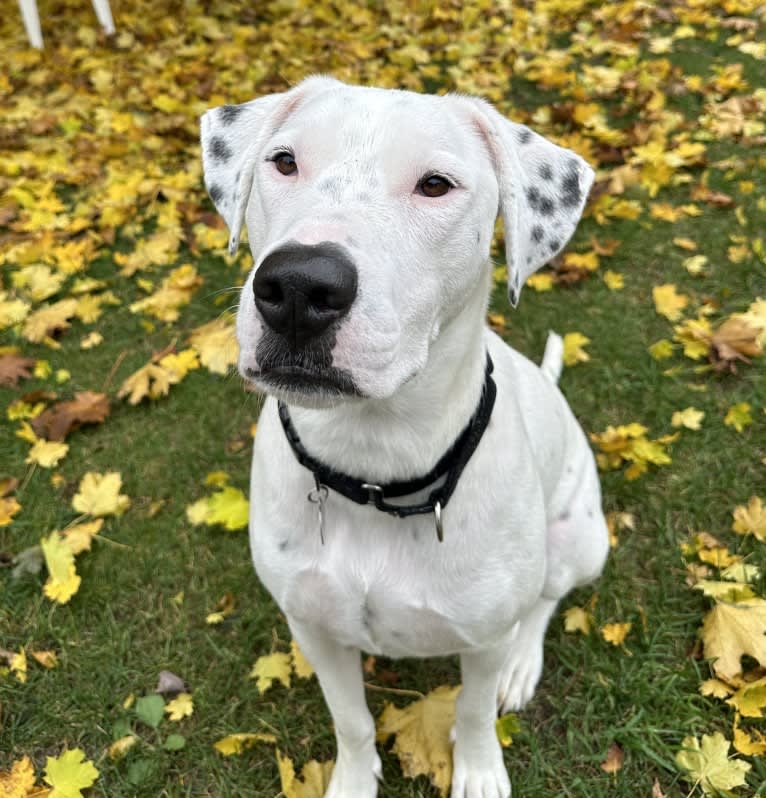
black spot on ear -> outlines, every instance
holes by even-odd
[[[523,145],[529,143],[532,137],[532,131],[528,128],[522,126],[518,133],[518,138],[519,142]]]
[[[481,239],[481,234],[479,230],[476,230],[475,234],[476,236],[476,242],[477,244],[480,243]]]
[[[553,171],[551,165],[547,163],[540,165],[539,169],[539,173],[542,179],[549,181],[553,179]]]
[[[532,209],[539,209],[541,198],[539,190],[535,187],[528,187],[526,191],[526,195],[528,203]]]
[[[220,203],[220,202],[223,197],[223,190],[218,184],[214,184],[209,187],[208,191],[211,198],[216,205]]]
[[[546,216],[552,215],[555,209],[555,205],[551,199],[545,197],[540,200],[539,209],[542,214]]]
[[[289,539],[284,539],[278,543],[278,547],[279,551],[284,552],[288,547],[289,543]]]
[[[218,136],[214,136],[210,141],[209,154],[215,160],[224,163],[231,159],[233,154],[230,148],[224,139]]]
[[[553,239],[548,242],[548,246],[549,246],[551,252],[555,252],[560,248],[561,244],[559,240]]]
[[[531,230],[531,236],[533,240],[538,243],[542,240],[544,233],[543,227],[539,225],[534,225]]]
[[[243,106],[239,105],[223,105],[219,111],[219,118],[222,124],[228,126],[234,122],[244,110]]]
[[[575,207],[581,202],[581,193],[579,181],[579,177],[576,165],[572,164],[568,172],[562,182],[562,193],[559,199],[563,206],[568,208]]]

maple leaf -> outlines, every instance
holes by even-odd
[[[48,538],[43,538],[40,543],[49,575],[43,589],[46,596],[52,600],[62,604],[66,604],[78,590],[82,579],[77,575],[74,560],[74,555],[71,549],[55,530]]]
[[[74,430],[85,424],[91,424],[102,423],[109,414],[110,410],[109,402],[106,394],[89,391],[76,392],[73,400],[58,402],[47,409],[33,420],[31,425],[37,434],[51,441],[62,441]]]
[[[291,656],[285,653],[275,652],[275,653],[258,658],[250,673],[249,677],[255,679],[258,690],[262,694],[273,686],[274,682],[280,682],[284,687],[289,688],[291,684]]]
[[[743,535],[747,535],[751,534],[762,542],[766,542],[766,511],[760,498],[756,496],[752,496],[749,501],[747,506],[737,506],[733,512],[734,523],[732,525],[732,529],[737,533]]]
[[[728,410],[724,419],[724,424],[732,427],[739,433],[743,432],[744,428],[752,424],[752,417],[750,412],[751,406],[749,402],[741,402],[730,407]]]
[[[290,649],[293,669],[295,673],[299,678],[308,679],[314,674],[313,668],[303,654],[295,640],[291,640]]]
[[[7,387],[17,387],[20,379],[29,379],[32,375],[30,369],[34,368],[37,361],[31,358],[27,358],[16,354],[7,354],[0,356],[0,385]]]
[[[766,676],[753,682],[748,683],[738,689],[727,701],[730,705],[734,706],[742,716],[758,718],[763,717],[763,710],[766,709]]]
[[[216,750],[224,756],[229,756],[238,754],[260,742],[274,744],[278,741],[275,735],[268,733],[233,733],[217,741],[213,746]]]
[[[203,283],[203,279],[198,275],[196,269],[190,264],[184,264],[171,272],[163,281],[159,289],[149,296],[130,305],[130,311],[134,313],[144,312],[166,322],[175,322],[179,316],[179,308],[189,303],[195,290]]]
[[[12,522],[13,518],[22,508],[22,507],[15,497],[6,496],[4,497],[0,497],[0,527],[7,526]]]
[[[674,412],[671,422],[672,427],[683,427],[692,430],[699,430],[701,427],[701,423],[704,418],[705,413],[693,407],[688,407],[683,410]]]
[[[684,777],[688,782],[699,783],[705,795],[717,796],[720,791],[725,791],[745,784],[745,775],[751,768],[751,764],[728,757],[728,752],[731,744],[719,731],[712,735],[703,735],[701,742],[695,737],[685,737],[682,743],[682,749],[676,754],[675,761],[684,772]]]
[[[53,788],[49,798],[83,798],[82,790],[92,786],[99,776],[99,772],[90,761],[85,760],[85,753],[80,749],[65,750],[58,758],[47,757],[44,781]]]
[[[761,346],[759,340],[761,329],[750,325],[744,317],[730,317],[713,333],[710,339],[711,349],[711,358],[714,364],[718,369],[733,368],[734,362],[739,361],[750,364],[750,358],[755,357],[761,354]]]
[[[34,659],[43,667],[47,669],[54,669],[58,664],[58,658],[54,651],[32,651],[31,654]]]
[[[75,555],[90,550],[93,538],[99,533],[104,523],[103,518],[97,518],[93,520],[73,525],[66,528],[60,533],[65,543]]]
[[[166,704],[164,711],[168,714],[171,721],[179,721],[185,717],[190,717],[193,713],[193,703],[191,694],[182,691],[177,697]]]
[[[565,612],[565,621],[564,626],[567,633],[579,632],[585,635],[589,635],[591,630],[591,616],[586,610],[580,607],[570,607]]]
[[[766,667],[766,600],[757,598],[735,604],[723,602],[717,603],[705,617],[701,633],[706,657],[712,660],[712,666],[717,676],[729,682],[733,681],[742,674],[741,657],[747,655],[758,661],[762,667]]]
[[[624,289],[624,278],[623,274],[608,269],[603,275],[604,282],[610,290],[616,291]]]
[[[189,339],[190,345],[198,352],[200,360],[203,366],[213,373],[220,374],[227,374],[231,368],[238,361],[239,350],[233,323],[222,317],[210,322],[195,329]]]
[[[0,773],[0,794],[5,798],[26,798],[29,792],[33,789],[35,781],[35,775],[32,763],[28,756],[24,756],[23,758],[14,762],[9,772],[4,773]]]
[[[391,736],[395,736],[395,741],[392,749],[399,759],[405,776],[413,778],[425,774],[444,798],[448,793],[452,776],[452,763],[450,733],[455,718],[455,701],[461,687],[441,686],[401,710],[388,702],[377,723],[377,742],[385,743]]]
[[[609,748],[605,760],[600,764],[600,768],[605,772],[610,774],[614,774],[620,771],[623,767],[625,755],[623,749],[616,743],[612,743]]]
[[[280,776],[282,794],[287,798],[323,798],[329,785],[334,766],[333,761],[321,763],[312,760],[304,765],[301,771],[301,779],[296,777],[293,763],[288,757],[283,755],[277,750],[277,759]]]
[[[214,493],[210,496],[199,500],[186,507],[187,517],[192,524],[222,525],[229,530],[236,530],[246,527],[249,521],[249,502],[241,490],[232,486],[224,485],[221,490]]]
[[[577,332],[564,334],[563,343],[563,361],[566,366],[572,366],[582,362],[588,362],[590,357],[583,347],[590,343],[590,339],[581,333]]]
[[[79,512],[95,516],[122,515],[130,504],[129,496],[119,493],[122,483],[121,473],[117,472],[108,472],[104,474],[93,472],[87,472],[81,480],[77,494],[72,498],[72,507]]]
[[[151,362],[136,371],[123,382],[117,394],[119,398],[127,398],[128,404],[135,405],[145,398],[156,399],[168,394],[170,386],[179,382],[179,377],[175,371]]]
[[[61,332],[69,328],[69,320],[75,315],[77,308],[77,300],[73,298],[67,298],[48,306],[43,307],[33,312],[27,317],[22,329],[22,335],[32,343],[45,343],[58,346],[51,338],[56,332]]]
[[[605,624],[601,629],[601,634],[604,640],[615,646],[619,646],[623,644],[625,639],[633,626],[629,621],[624,623],[617,623]]]
[[[689,296],[677,293],[675,284],[663,284],[665,285],[655,286],[652,291],[656,312],[671,321],[676,321],[680,319],[684,308],[689,304]]]
[[[766,753],[766,737],[760,732],[756,730],[752,730],[752,735],[739,726],[740,717],[737,713],[733,729],[733,743],[734,747],[738,752],[748,756],[764,756]]]
[[[525,285],[530,287],[539,292],[551,291],[555,283],[555,276],[549,272],[534,273],[528,277],[525,283]]]

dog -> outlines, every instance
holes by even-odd
[[[335,726],[338,752],[327,798],[375,798],[381,773],[374,722],[365,702],[360,651],[392,657],[460,656],[462,680],[453,730],[452,798],[506,798],[512,791],[495,730],[496,713],[520,708],[531,698],[541,674],[545,628],[561,597],[600,575],[609,549],[597,471],[586,437],[556,385],[562,365],[561,339],[551,334],[540,369],[504,343],[485,323],[492,273],[490,249],[497,214],[504,221],[509,297],[515,307],[526,278],[563,248],[579,220],[594,174],[583,158],[504,118],[484,100],[460,95],[436,96],[348,85],[317,75],[284,92],[210,110],[200,120],[205,184],[228,226],[233,253],[245,224],[255,265],[243,285],[237,319],[239,370],[246,381],[268,394],[259,421],[252,460],[250,538],[254,569],[287,618],[291,633],[314,668]]]

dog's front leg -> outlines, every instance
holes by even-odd
[[[377,782],[381,775],[381,763],[375,748],[375,725],[365,700],[360,651],[355,648],[343,646],[319,631],[288,617],[293,637],[315,670],[335,727],[337,746],[336,762],[325,798],[376,798]]]
[[[508,798],[511,793],[510,781],[503,761],[502,750],[495,731],[497,685],[507,654],[508,644],[505,640],[501,646],[461,654],[462,689],[457,699],[454,734],[453,767],[451,798]]]

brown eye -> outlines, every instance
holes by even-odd
[[[289,176],[295,174],[297,171],[297,164],[293,155],[287,152],[282,152],[276,154],[272,160],[275,164],[278,171],[285,176]]]
[[[453,186],[446,178],[438,175],[431,175],[422,179],[417,186],[417,192],[427,197],[439,197],[448,193]]]

